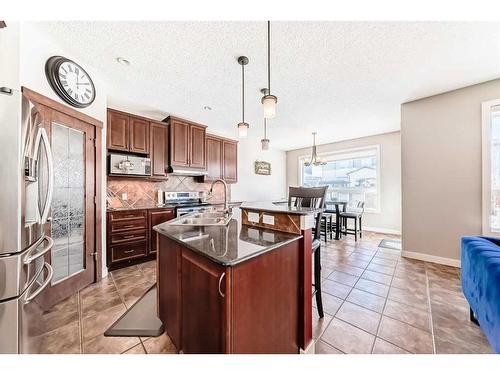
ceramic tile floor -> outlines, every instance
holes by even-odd
[[[317,310],[313,307],[313,333],[317,353],[490,353],[491,349],[479,328],[469,321],[468,305],[461,292],[459,270],[455,268],[402,258],[399,251],[377,247],[381,239],[399,237],[366,232],[358,243],[350,236],[339,241],[322,242],[322,263],[324,319],[319,319]],[[176,349],[166,334],[156,338],[130,337],[104,337],[103,332],[156,281],[155,261],[111,272],[111,274],[99,283],[90,286],[57,305],[43,316],[51,330],[40,338],[46,353],[117,353],[134,354],[157,353],[175,353]]]
[[[41,337],[44,353],[108,353],[143,354],[176,353],[176,349],[166,334],[156,338],[140,337],[106,337],[102,334],[114,322],[156,282],[156,265],[155,261],[145,263],[111,272],[109,276],[101,281],[86,288],[55,306],[43,315],[43,319],[51,325],[50,331]]]
[[[313,335],[316,342],[316,353],[381,353],[492,353],[491,349],[480,329],[469,320],[469,307],[461,291],[460,269],[401,257],[399,251],[377,247],[382,238],[399,239],[395,236],[366,232],[362,239],[357,242],[350,236],[337,241],[322,242],[322,278],[324,318],[319,320],[317,309],[313,307]]]

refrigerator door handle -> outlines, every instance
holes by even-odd
[[[27,265],[31,263],[45,254],[49,251],[50,251],[54,244],[54,242],[52,238],[48,236],[44,236],[41,241],[37,242],[28,252],[23,262],[26,266]],[[47,241],[47,245],[39,252],[34,255],[32,255],[32,254],[38,247],[43,241]]]
[[[32,285],[36,284],[36,280],[43,271],[44,268],[46,268],[48,272],[47,278],[33,294],[28,293],[24,299],[24,303],[28,303],[35,299],[40,293],[48,287],[52,279],[53,275],[53,269],[50,264],[46,263],[44,263],[44,267],[42,267],[35,280],[32,284]]]
[[[44,143],[45,148],[47,156],[48,181],[46,202],[45,203],[41,217],[41,224],[46,224],[47,220],[51,207],[53,192],[54,177],[53,158],[49,139],[46,131],[44,128],[40,128],[41,138]]]

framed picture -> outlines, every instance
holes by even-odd
[[[271,173],[271,165],[269,162],[261,161],[255,161],[255,165],[254,163],[255,169],[255,174],[262,175],[270,175]]]

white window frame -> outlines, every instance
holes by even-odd
[[[491,113],[498,111],[498,107],[493,111],[494,107],[500,106],[500,99],[493,100],[482,102],[482,234],[488,236],[499,237],[500,232],[492,231],[490,225],[491,199],[491,150],[490,146],[491,142]]]
[[[375,153],[377,161],[377,200],[376,198],[377,205],[377,209],[369,208],[365,208],[365,212],[379,214],[381,213],[381,185],[381,167],[380,148],[380,144],[375,144],[366,146],[354,148],[342,149],[317,154],[324,161],[329,161],[340,160],[341,158],[334,157],[345,154],[353,154],[357,152],[362,153],[369,151],[375,150]],[[303,184],[303,174],[304,162],[310,159],[311,155],[309,152],[309,154],[298,155],[298,182],[301,187]]]

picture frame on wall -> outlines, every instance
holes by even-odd
[[[255,161],[254,166],[255,170],[255,174],[262,175],[271,175],[271,163],[264,161]]]

